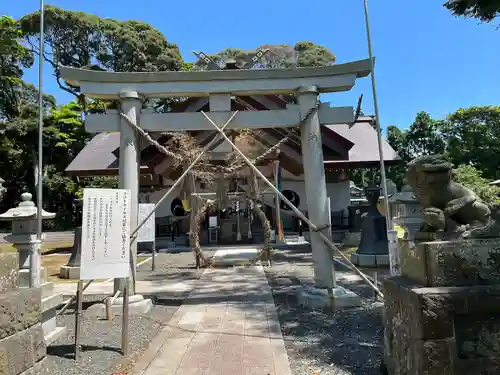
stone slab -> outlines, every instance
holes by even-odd
[[[16,333],[23,331],[32,326],[40,322],[41,306],[41,288],[31,289],[24,289],[20,288],[16,290],[0,294],[0,339],[3,339]]]
[[[17,333],[13,335],[0,340],[0,369],[3,375],[17,375],[30,369],[34,366],[46,356],[46,347],[42,327],[39,323],[25,330]]]
[[[500,284],[500,238],[494,239],[476,239],[445,241],[417,242],[413,243],[409,241],[403,246],[401,256],[402,274],[427,286],[458,286],[473,285]]]
[[[347,308],[357,307],[361,305],[361,298],[353,292],[345,288],[338,286],[332,290],[332,295],[333,299],[330,298],[326,289],[320,289],[312,287],[305,286],[297,289],[297,298],[298,302],[301,306],[313,309],[319,309],[330,308],[337,310]]]
[[[497,339],[500,335],[500,285],[451,287],[427,287],[404,276],[388,278],[383,283],[383,291],[385,299],[384,323],[385,361],[391,375],[401,375],[405,374],[420,375],[495,374],[500,373],[500,347]],[[463,372],[464,368],[468,368],[470,372]]]
[[[355,265],[361,267],[389,267],[389,255],[362,254],[353,253],[351,256],[351,262]]]
[[[0,293],[13,290],[19,287],[19,257],[17,252],[15,253],[0,253]]]
[[[60,272],[59,274],[60,278],[65,279],[75,280],[79,280],[80,276],[80,267],[73,267],[64,265],[60,267]]]
[[[268,375],[291,375],[290,367],[270,289],[263,268],[259,266],[240,268],[218,268],[205,270],[198,284],[172,318],[169,325],[164,327],[145,352],[138,360],[132,373],[144,375],[154,375],[193,374],[214,375],[253,374],[252,370],[258,370],[257,374]]]
[[[245,264],[250,262],[256,259],[259,253],[259,249],[255,247],[237,247],[239,248],[225,249],[217,250],[213,256],[212,261],[214,266],[231,266]]]
[[[42,298],[41,303],[41,311],[43,312],[47,311],[51,309],[55,309],[56,308],[64,302],[62,294],[53,294],[53,295]]]
[[[143,299],[136,302],[129,302],[129,315],[143,315],[148,313],[153,306],[153,302],[149,299]],[[89,307],[86,311],[86,313],[91,315],[105,317],[106,315],[106,305],[103,303],[96,303]],[[123,312],[123,304],[114,303],[111,307],[112,315],[121,315]]]
[[[55,328],[51,330],[46,335],[45,333],[44,338],[46,346],[49,346],[63,337],[67,334],[67,327],[55,327]]]

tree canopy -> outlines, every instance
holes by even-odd
[[[488,185],[489,181],[500,179],[500,173],[496,156],[500,151],[500,106],[484,106],[459,109],[442,120],[434,120],[428,113],[422,112],[417,115],[415,120],[406,131],[393,126],[387,128],[387,140],[396,151],[404,162],[401,166],[391,167],[388,173],[388,177],[394,180],[400,187],[403,183],[405,164],[417,156],[432,154],[444,154],[457,168],[457,179],[477,192],[481,196],[490,201],[499,193],[496,189]]]
[[[500,12],[500,0],[449,0],[444,3],[444,6],[453,12],[456,16],[462,16],[476,18],[480,19],[482,21],[489,22],[499,16]]]
[[[77,90],[66,85],[60,78],[58,68],[59,64],[72,67],[112,71],[142,72],[153,71],[180,70],[182,66],[182,60],[178,46],[167,41],[164,35],[149,24],[135,21],[120,21],[112,19],[103,19],[94,15],[66,10],[52,6],[45,6],[45,42],[48,48],[43,58],[52,65],[58,83],[62,89],[77,95]],[[24,16],[19,22],[23,36],[33,52],[38,53],[40,22],[40,13],[37,11]]]

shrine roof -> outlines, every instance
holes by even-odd
[[[354,145],[349,151],[349,156],[348,160],[325,160],[325,166],[333,168],[343,166],[347,164],[351,167],[355,167],[363,165],[373,165],[379,162],[379,155],[377,133],[373,125],[375,118],[368,116],[362,116],[353,124],[345,124],[327,125],[327,127],[339,135],[351,141]],[[382,137],[382,148],[385,164],[390,165],[400,163],[400,159],[396,151],[390,145],[384,137]]]
[[[373,166],[377,167],[379,162],[377,137],[376,132],[372,125],[373,117],[361,117],[352,125],[347,124],[323,126],[322,131],[324,150],[325,168],[352,168]],[[119,161],[119,133],[98,133],[73,160],[66,169],[66,174],[82,177],[96,175],[117,175]],[[142,162],[141,173],[148,174],[153,173],[154,166],[165,158],[150,147],[146,147],[142,152],[141,158]],[[383,139],[383,151],[386,164],[400,163],[399,157],[385,139]],[[284,136],[279,129],[267,129],[263,133],[266,139],[259,140],[271,146]],[[292,163],[296,159],[293,155],[300,154],[300,146],[291,144],[288,148],[292,151],[282,150],[281,156],[284,162]]]

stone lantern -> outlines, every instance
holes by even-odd
[[[395,193],[389,200],[390,210],[392,215],[393,223],[402,227],[405,231],[405,240],[414,241],[415,233],[419,231],[422,223],[421,216],[421,207],[410,186],[404,185],[401,192]]]
[[[35,257],[33,264],[38,272],[35,278],[35,287],[41,287],[41,318],[45,341],[47,345],[55,341],[66,333],[66,327],[58,327],[56,323],[56,308],[62,303],[63,299],[62,294],[54,294],[53,291],[54,286],[52,282],[47,282],[47,274],[45,269],[41,265],[41,259],[40,250],[45,236],[42,232],[41,240],[37,240],[37,208],[32,200],[32,195],[24,192],[21,196],[21,202],[17,207],[10,209],[6,212],[0,215],[0,221],[12,221],[12,233],[4,237],[6,241],[10,242],[19,252],[19,286],[22,288],[28,288],[30,283],[30,267],[31,257]],[[56,214],[48,212],[42,209],[42,220],[55,218]]]
[[[29,286],[29,280],[30,258],[32,254],[37,257],[36,264],[40,264],[40,251],[43,240],[45,236],[42,232],[42,239],[37,241],[37,208],[32,200],[32,195],[29,193],[23,193],[21,196],[21,202],[17,207],[10,209],[6,212],[0,215],[0,221],[12,221],[12,234],[5,236],[5,240],[11,243],[19,252],[19,261],[20,269],[19,276],[20,286],[25,287]],[[42,209],[42,220],[54,218],[56,214],[47,212]],[[40,266],[41,280],[47,279],[45,271]]]

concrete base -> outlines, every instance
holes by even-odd
[[[389,255],[362,254],[353,253],[351,256],[351,261],[354,265],[362,267],[388,267],[390,263],[389,262]]]
[[[64,265],[60,267],[60,275],[59,273],[60,278],[65,279],[75,280],[79,280],[80,276],[80,267],[73,267]]]
[[[146,299],[141,295],[137,294],[129,297],[129,315],[141,315],[146,314],[150,311],[153,306],[151,299]],[[89,307],[86,311],[86,313],[97,316],[106,316],[106,307],[105,303],[98,303]],[[116,298],[111,308],[113,315],[121,315],[123,312],[123,297],[118,297],[120,298]]]
[[[19,286],[22,287],[29,287],[30,278],[29,273],[29,269],[20,269],[19,272]],[[47,278],[47,270],[43,267],[41,267],[40,277],[41,281],[42,284],[46,282]]]
[[[297,289],[297,296],[298,302],[301,306],[313,309],[320,309],[329,307],[333,307],[333,309],[340,309],[353,307],[357,307],[361,305],[361,298],[353,292],[349,290],[339,286],[333,289],[333,306],[330,306],[330,298],[326,289],[321,289],[309,286],[303,286]]]

